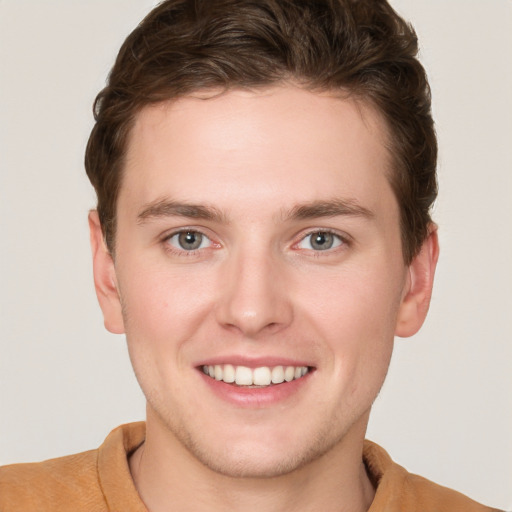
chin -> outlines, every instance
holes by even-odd
[[[215,443],[196,443],[189,438],[180,440],[192,456],[206,467],[218,474],[233,478],[261,479],[274,478],[286,475],[298,470],[323,456],[333,448],[340,440],[331,437],[319,436],[314,441],[308,440],[289,442],[269,442],[268,436],[258,436],[260,441],[245,441],[239,440],[238,442],[219,440]]]
[[[245,450],[238,450],[229,448],[229,453],[225,453],[221,455],[215,454],[211,452],[196,450],[193,454],[202,464],[218,474],[233,478],[259,479],[274,478],[282,476],[293,472],[309,462],[309,457],[301,456],[297,454],[271,454],[267,453],[262,450],[251,450],[250,454]]]

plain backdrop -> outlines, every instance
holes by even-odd
[[[144,400],[131,370],[123,337],[109,334],[104,329],[93,287],[86,217],[95,199],[82,167],[84,148],[92,123],[91,105],[105,78],[123,39],[155,3],[149,0],[0,0],[0,321],[0,463],[39,460],[97,447],[115,425],[144,418]],[[440,148],[440,195],[433,214],[440,226],[441,256],[430,315],[422,331],[412,339],[398,340],[387,382],[376,404],[367,437],[381,443],[402,466],[495,507],[512,509],[512,5],[510,0],[393,0],[394,7],[415,25],[421,42],[421,58],[430,76]]]

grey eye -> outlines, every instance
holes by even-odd
[[[334,236],[330,233],[323,232],[319,232],[311,235],[311,245],[313,249],[318,250],[325,250],[329,249],[333,246],[334,240]]]
[[[318,231],[310,233],[302,239],[298,246],[302,249],[307,249],[317,251],[323,251],[331,249],[339,246],[343,243],[340,237],[331,232],[323,231]]]
[[[202,240],[202,234],[195,232],[184,232],[179,234],[178,240],[180,247],[186,250],[194,250],[200,247]]]
[[[178,249],[186,251],[191,251],[199,249],[206,247],[210,245],[210,240],[206,236],[199,232],[195,231],[182,231],[171,236],[168,241],[173,246]]]

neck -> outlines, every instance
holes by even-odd
[[[363,441],[366,422],[361,430],[357,425],[336,445],[328,453],[291,472],[274,478],[236,478],[217,473],[201,463],[170,433],[159,428],[156,422],[147,421],[146,441],[130,458],[130,470],[136,487],[149,512],[167,512],[171,510],[196,511],[207,510],[213,512],[229,510],[234,512],[259,509],[270,512],[326,510],[367,512],[375,494],[362,460]]]

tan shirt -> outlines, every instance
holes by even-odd
[[[141,422],[121,426],[111,432],[99,449],[37,463],[11,465],[0,468],[0,512],[147,512],[135,488],[128,466],[128,456],[144,441],[145,424]],[[376,495],[369,512],[490,512],[494,509],[480,505],[459,493],[437,485],[421,477],[409,473],[399,465],[394,463],[386,452],[376,444],[365,441],[364,457],[371,479],[377,487]]]

